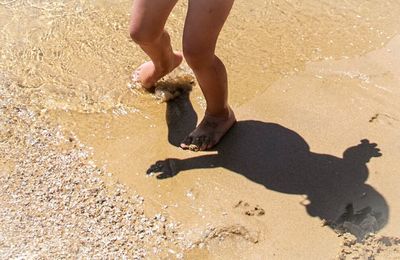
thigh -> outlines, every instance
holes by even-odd
[[[132,8],[130,24],[130,31],[140,31],[145,30],[155,34],[162,33],[164,27],[167,19],[177,1],[178,0],[134,0]]]
[[[220,32],[228,16],[233,4],[234,0],[189,0],[188,11],[185,23],[183,39],[183,43],[184,47],[197,51],[202,52],[206,51],[209,53],[214,53],[216,43]]]

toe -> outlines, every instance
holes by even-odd
[[[193,139],[193,141],[189,147],[190,150],[193,151],[199,151],[201,147],[203,142],[204,136],[198,136]]]
[[[207,148],[207,150],[212,148],[220,141],[217,139],[214,138],[216,137],[213,138],[210,137],[206,150]]]
[[[192,143],[193,139],[193,137],[189,136],[187,136],[182,142],[180,145],[181,148],[185,149],[189,149],[189,147]]]
[[[209,136],[205,136],[203,139],[202,143],[199,149],[199,150],[203,151],[209,149],[208,147],[210,143],[211,140]]]

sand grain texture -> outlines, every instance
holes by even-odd
[[[182,83],[174,73],[151,95],[132,89],[130,74],[147,58],[128,36],[130,1],[61,1],[3,1],[0,5],[0,74],[0,258],[116,258],[259,259],[399,259],[400,215],[399,193],[400,123],[400,4],[399,0],[297,1],[293,0],[273,1],[252,0],[237,1],[219,39],[217,53],[226,64],[229,75],[229,98],[239,121],[212,152],[189,153],[178,148],[179,143],[197,124],[205,110],[205,100],[187,68],[183,68],[185,85],[176,91],[170,83]],[[180,49],[188,1],[179,1],[166,25],[176,49]]]
[[[1,160],[0,189],[0,259],[19,258],[87,258],[122,258],[141,259],[145,257],[178,257],[182,255],[183,239],[177,232],[176,224],[169,221],[162,214],[157,214],[153,217],[146,217],[143,210],[143,198],[138,195],[127,194],[123,185],[115,183],[108,189],[103,179],[106,173],[89,160],[90,151],[73,136],[65,136],[59,128],[52,126],[40,112],[23,104],[17,88],[3,78],[0,96],[0,118],[1,132],[0,155]]]

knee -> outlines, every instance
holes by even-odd
[[[201,68],[205,66],[208,66],[212,62],[214,57],[214,53],[213,49],[203,44],[198,43],[194,41],[184,41],[183,46],[183,54],[189,66],[193,69]]]
[[[140,45],[144,45],[147,44],[152,43],[158,39],[161,36],[162,32],[160,32],[152,30],[145,29],[132,25],[134,26],[130,26],[129,31],[131,39],[136,43]]]

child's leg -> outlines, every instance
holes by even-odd
[[[195,130],[185,139],[181,145],[182,148],[192,148],[202,150],[208,149],[215,145],[236,121],[235,117],[227,102],[227,75],[225,67],[221,61],[215,54],[216,43],[220,32],[233,4],[233,0],[189,0],[188,14],[185,23],[183,42],[183,51],[187,62],[194,72],[205,97],[207,104],[206,114],[203,120]]]
[[[135,0],[133,4],[130,26],[130,33],[131,37],[143,50],[146,54],[150,57],[151,61],[145,63],[140,66],[136,72],[139,80],[145,88],[148,88],[155,84],[159,79],[169,73],[181,63],[182,59],[182,54],[173,52],[168,34],[164,29],[165,23],[177,0]]]

